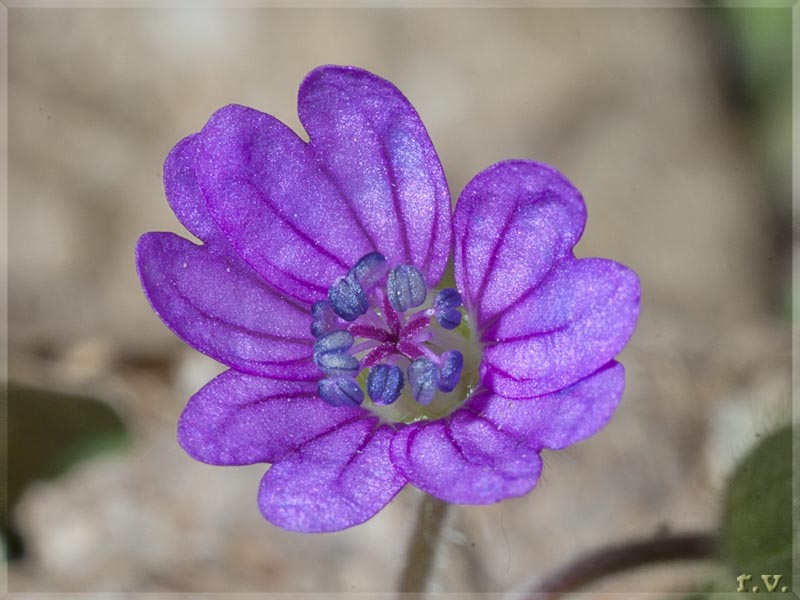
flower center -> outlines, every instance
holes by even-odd
[[[438,419],[452,412],[469,396],[477,382],[480,350],[471,338],[470,329],[461,311],[462,298],[456,289],[429,290],[421,272],[412,265],[399,265],[391,268],[382,254],[375,252],[363,256],[347,275],[336,280],[328,291],[328,298],[313,304],[311,332],[316,339],[313,354],[315,363],[327,375],[318,384],[319,397],[334,406],[363,406],[380,417],[382,421],[391,423]]]

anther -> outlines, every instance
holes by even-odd
[[[357,358],[342,352],[328,352],[314,356],[315,364],[328,375],[344,375],[355,376],[358,372],[360,364]]]
[[[422,357],[413,361],[408,368],[407,374],[411,389],[412,396],[419,404],[426,405],[432,401],[436,393],[437,383],[440,375],[438,367],[428,358]]]
[[[379,405],[387,405],[391,404],[397,400],[401,392],[404,385],[404,378],[402,372],[398,366],[382,364],[372,367],[368,374],[366,383],[367,391],[374,404]]]
[[[351,322],[356,320],[360,316],[366,313],[368,306],[368,302],[366,294],[361,285],[351,273],[344,277],[338,278],[328,290],[328,299],[334,312],[340,317],[346,321]]]
[[[330,303],[326,299],[313,303],[311,312],[312,316],[311,332],[314,337],[318,338],[332,331],[336,324],[336,316]]]
[[[423,303],[427,294],[427,287],[422,273],[412,265],[401,265],[392,269],[389,273],[387,284],[388,297],[392,307],[399,312],[404,312],[410,308],[418,307]]]
[[[338,330],[329,333],[318,339],[313,348],[313,357],[315,364],[327,374],[332,375],[357,375],[359,368],[359,361],[353,356],[346,353],[353,345],[354,339],[351,334],[343,330]]]
[[[460,378],[464,360],[462,353],[457,350],[451,350],[441,354],[441,370],[440,377],[438,381],[438,387],[440,391],[448,393],[454,390],[458,383]]]
[[[331,406],[339,406],[356,407],[362,404],[364,398],[363,393],[359,385],[352,378],[342,377],[321,380],[318,385],[318,393],[321,398]]]
[[[324,353],[335,351],[345,351],[352,347],[354,340],[353,336],[347,330],[335,330],[321,337],[314,343],[313,354]]]
[[[413,400],[422,405],[430,405],[439,393],[452,393],[459,384],[464,366],[464,356],[457,350],[442,351],[452,337],[436,330],[436,324],[447,330],[457,328],[462,320],[462,297],[456,289],[450,288],[439,291],[433,299],[432,306],[425,303],[428,290],[423,273],[412,264],[397,265],[390,269],[386,258],[378,252],[372,252],[361,257],[346,275],[335,280],[328,291],[327,298],[314,303],[311,308],[311,332],[316,339],[313,348],[313,361],[326,375],[318,385],[319,395],[329,404],[336,406],[359,406],[369,396],[374,407],[391,405],[399,400],[407,383]],[[399,357],[407,369],[395,364],[394,355]]]
[[[362,289],[367,290],[373,286],[385,276],[388,270],[388,264],[386,258],[381,254],[377,252],[372,252],[362,257],[350,271],[350,275],[361,285]]]
[[[462,298],[458,291],[452,288],[447,288],[440,291],[437,295],[434,301],[434,313],[435,317],[442,328],[450,330],[455,328],[461,323],[462,315],[458,309],[462,304]]]

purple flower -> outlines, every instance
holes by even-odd
[[[216,465],[272,464],[261,483],[257,501],[265,518],[278,526],[304,532],[336,531],[370,519],[408,483],[451,503],[485,504],[528,493],[540,477],[542,448],[560,449],[594,434],[608,421],[622,394],[625,371],[614,359],[631,336],[638,316],[640,291],[637,276],[625,266],[606,259],[576,259],[571,250],[582,234],[587,213],[580,193],[562,174],[545,164],[520,160],[500,162],[477,175],[462,192],[453,214],[447,183],[435,150],[414,108],[391,83],[358,68],[323,66],[309,73],[299,89],[299,117],[311,140],[307,143],[272,116],[234,104],[218,110],[201,131],[180,141],[167,158],[164,173],[167,198],[178,219],[203,242],[202,246],[170,233],[145,233],[137,247],[137,266],[144,290],[157,315],[188,344],[230,367],[191,398],[179,422],[178,442],[195,459]]]

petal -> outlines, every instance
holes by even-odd
[[[488,392],[477,395],[468,402],[465,409],[492,423],[504,432],[519,438],[535,448],[561,449],[594,435],[608,422],[621,398],[624,387],[624,367],[619,363],[612,361],[596,372],[569,387],[554,393],[523,400],[513,400]]]
[[[357,260],[375,249],[358,227],[346,204],[307,144],[287,127],[271,116],[242,106],[231,105],[216,111],[201,133],[202,145],[196,161],[197,177],[211,215],[239,254],[264,278],[278,289],[308,303],[321,298],[336,277],[346,274]]]
[[[511,398],[529,398],[561,389],[596,371],[620,352],[633,333],[639,313],[640,293],[639,280],[635,273],[621,264],[605,259],[572,259],[560,263],[543,282],[506,311],[499,320],[486,329],[482,336],[484,344],[483,383],[497,394]]]
[[[310,144],[356,216],[360,228],[373,242],[376,249],[386,256],[391,264],[411,264],[420,269],[431,286],[438,282],[444,270],[450,250],[450,196],[442,168],[428,134],[414,108],[393,84],[366,71],[350,67],[324,66],[310,72],[300,87],[298,105],[300,119],[310,137]]]
[[[473,178],[459,197],[454,216],[455,254],[455,278],[469,312],[477,316],[478,327],[482,328],[488,321],[516,302],[543,279],[555,263],[571,255],[572,249],[582,234],[586,216],[585,206],[578,190],[558,171],[544,164],[527,161],[505,161],[490,167]]]
[[[467,504],[486,504],[526,494],[535,485],[541,470],[541,461],[538,451],[516,437],[507,435],[492,424],[467,411],[460,410],[453,414],[449,419],[410,426],[399,431],[392,443],[392,458],[398,468],[413,485],[447,502]]]
[[[169,204],[176,216],[187,229],[201,240],[208,242],[225,241],[224,236],[209,213],[203,196],[198,185],[195,173],[195,160],[198,154],[200,140],[197,134],[193,134],[181,140],[171,151],[167,157],[164,166],[164,184],[166,196]]]
[[[172,233],[149,233],[141,237],[137,246],[137,267],[144,290],[156,314],[186,343],[224,364],[249,373],[289,379],[315,379],[321,374],[312,361],[313,339],[310,334],[311,316],[309,310],[272,290],[252,271],[237,260],[217,252],[207,246],[198,246]]]
[[[178,427],[178,441],[189,455],[202,462],[218,465],[241,465],[262,462],[274,462],[313,437],[334,429],[342,423],[360,415],[363,411],[331,407],[318,397],[315,382],[275,380],[229,370],[216,377],[191,398],[181,416]]]
[[[290,530],[305,532],[327,532],[341,530],[363,522],[372,517],[402,489],[406,481],[394,468],[389,456],[389,446],[393,432],[386,426],[377,427],[375,418],[363,417],[343,424],[336,429],[307,442],[272,466],[262,480],[259,495],[259,504],[264,517],[274,524]]]

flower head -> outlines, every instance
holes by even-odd
[[[195,459],[220,466],[271,462],[257,496],[263,516],[278,526],[304,532],[336,531],[370,519],[408,483],[451,503],[485,504],[528,493],[540,477],[542,449],[561,449],[593,434],[608,421],[623,392],[624,368],[614,360],[633,332],[639,309],[639,282],[632,270],[607,259],[576,259],[571,251],[583,232],[586,214],[581,194],[560,172],[541,163],[520,160],[497,163],[476,176],[466,187],[452,212],[449,191],[437,154],[415,110],[392,84],[359,68],[325,66],[310,72],[299,89],[299,117],[311,141],[305,142],[272,116],[235,104],[218,110],[199,133],[183,138],[167,157],[164,172],[167,199],[181,223],[204,243],[199,245],[170,233],[145,233],[137,246],[137,266],[144,290],[157,315],[188,344],[230,367],[191,398],[179,422],[178,442]],[[449,285],[444,274],[451,259],[454,270]]]

